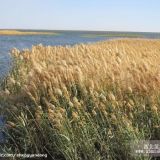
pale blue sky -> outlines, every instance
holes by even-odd
[[[14,28],[23,29],[38,29],[73,30],[101,30],[124,31],[147,31],[160,32],[160,0],[0,0],[0,29],[9,28],[16,29]]]

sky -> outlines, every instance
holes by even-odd
[[[130,31],[153,32],[160,32],[160,0],[0,0],[0,29],[38,29],[61,30],[91,30],[114,31]]]

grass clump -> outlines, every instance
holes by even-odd
[[[14,65],[13,69],[2,84],[0,95],[0,103],[3,107],[2,113],[6,116],[7,121],[5,129],[7,138],[7,141],[2,148],[4,153],[34,153],[46,153],[50,159],[65,160],[99,160],[150,159],[150,157],[142,157],[144,156],[134,157],[131,153],[130,142],[141,140],[159,139],[160,132],[159,95],[159,62],[158,60],[160,48],[160,41],[144,40],[117,40],[115,41],[103,42],[87,45],[76,45],[72,47],[55,47],[38,45],[29,50],[20,51],[16,49],[12,50],[12,56],[14,59]]]

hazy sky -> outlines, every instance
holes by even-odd
[[[0,0],[0,29],[7,28],[30,29],[45,29],[68,30],[102,30],[125,31],[147,31],[160,32],[160,0]]]

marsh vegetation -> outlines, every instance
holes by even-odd
[[[124,160],[151,159],[148,157],[134,157],[131,155],[130,142],[139,140],[160,139],[160,98],[159,94],[160,88],[160,40],[124,39],[126,40],[115,40],[85,45],[81,44],[70,47],[54,46],[45,46],[41,45],[33,46],[31,50],[26,49],[22,51],[14,48],[11,53],[14,60],[14,65],[12,70],[8,76],[1,85],[0,97],[1,114],[6,115],[7,120],[5,130],[7,140],[2,149],[4,153],[47,153],[51,159],[76,160]]]

